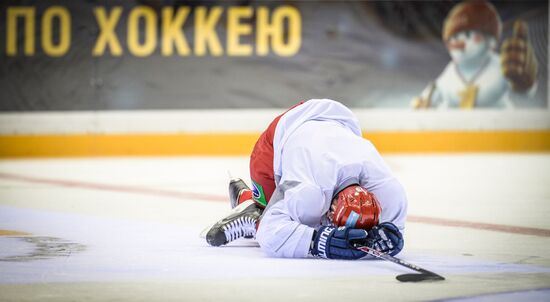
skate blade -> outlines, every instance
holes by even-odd
[[[226,217],[232,215],[232,214],[240,212],[247,208],[248,206],[254,203],[254,201],[252,200],[247,200],[229,211],[222,217],[215,222],[209,225],[204,229],[200,232],[199,237],[205,239],[207,234],[210,230],[215,225]]]

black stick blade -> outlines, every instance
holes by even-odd
[[[435,281],[441,281],[445,280],[445,278],[439,275],[435,274],[404,274],[396,276],[396,279],[401,282],[416,282]]]

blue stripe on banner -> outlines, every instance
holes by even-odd
[[[353,211],[352,211],[348,217],[348,218],[346,222],[345,226],[350,227],[355,227],[355,225],[359,217],[359,214]]]

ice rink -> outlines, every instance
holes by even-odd
[[[230,209],[227,199],[228,171],[248,181],[248,159],[244,157],[201,157],[11,160],[0,160],[0,301],[432,301],[550,301],[550,154],[395,155],[386,155],[385,159],[406,188],[409,199],[409,213],[405,236],[405,249],[398,257],[447,277],[447,281],[415,284],[397,282],[395,276],[410,271],[397,265],[381,261],[335,261],[316,259],[275,259],[266,257],[253,240],[242,240],[220,248],[209,247],[199,236],[200,231]]]

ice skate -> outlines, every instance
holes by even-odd
[[[229,193],[231,205],[232,210],[241,203],[252,198],[252,192],[243,180],[239,178],[234,178],[230,180],[229,187]]]
[[[256,225],[261,214],[261,210],[257,206],[255,202],[251,200],[247,200],[234,208],[233,213],[214,224],[207,232],[206,237],[207,242],[212,246],[221,246],[233,241],[242,237],[247,238],[254,238],[256,233]]]
[[[229,195],[230,199],[231,211],[224,215],[225,218],[229,217],[244,210],[238,205],[252,199],[252,192],[243,180],[239,178],[231,178],[229,184]],[[210,225],[204,229],[200,234],[200,238],[206,238],[207,234],[218,222],[217,222]],[[222,221],[223,219],[218,220]],[[253,236],[249,237],[252,238]]]

